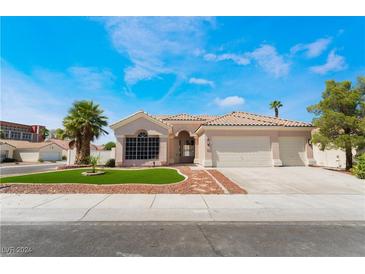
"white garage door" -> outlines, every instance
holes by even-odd
[[[213,165],[219,167],[247,167],[272,166],[272,159],[270,145],[270,138],[262,136],[254,136],[252,137],[214,137],[212,140]]]
[[[52,161],[61,160],[61,153],[58,151],[45,151],[40,153],[40,158],[45,161]]]
[[[302,137],[279,137],[280,158],[284,166],[304,166],[306,161],[305,150],[305,139]]]
[[[21,161],[26,162],[38,162],[39,157],[39,153],[37,152],[32,152],[26,151],[28,152],[19,152],[19,157]]]

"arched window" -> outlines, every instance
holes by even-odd
[[[139,138],[147,138],[148,136],[148,135],[145,131],[141,131],[137,136]]]
[[[126,137],[125,156],[125,160],[151,160],[159,158],[159,137],[153,137],[148,135],[146,131],[140,131],[136,137]]]

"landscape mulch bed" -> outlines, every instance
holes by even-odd
[[[238,186],[218,171],[213,170],[209,171],[212,176],[209,175],[208,172],[203,169],[199,170],[200,169],[192,170],[190,167],[184,166],[174,168],[176,168],[188,178],[184,182],[166,185],[132,184],[108,185],[78,184],[14,184],[10,183],[1,185],[0,193],[39,194],[54,194],[59,193],[63,194],[72,193],[83,193],[87,194],[96,193],[115,194],[119,193],[130,194],[157,194],[161,193],[170,194],[224,194],[224,190],[216,182],[212,177],[213,175],[231,194],[245,193],[247,192]]]

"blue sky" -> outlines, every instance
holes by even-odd
[[[357,76],[365,74],[365,17],[117,17],[1,17],[1,119],[22,123],[43,124],[50,128],[61,127],[63,118],[73,101],[83,99],[93,100],[102,106],[111,123],[141,109],[153,114],[185,113],[200,114],[222,114],[235,110],[239,110],[271,115],[273,111],[267,105],[273,100],[281,100],[284,106],[281,110],[281,117],[311,122],[312,115],[306,112],[306,107],[318,101],[324,88],[324,81],[329,79],[355,81]],[[98,144],[114,138],[111,134],[100,139]]]

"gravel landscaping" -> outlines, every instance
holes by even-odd
[[[214,179],[218,180],[223,187],[225,187],[228,192],[232,194],[247,193],[242,189],[218,171],[209,174],[205,169],[196,169],[192,170],[189,166],[177,166],[172,169],[168,169],[174,171],[178,175],[182,177],[179,173],[176,172],[175,168],[187,177],[184,181],[176,183],[164,184],[145,184],[141,183],[129,184],[125,183],[121,184],[81,184],[63,183],[53,184],[41,183],[37,184],[31,183],[24,184],[18,183],[2,183],[1,186],[0,193],[37,193],[41,194],[64,193],[118,193],[135,194],[139,193],[146,194],[156,194],[160,193],[173,194],[224,194],[224,190]],[[99,176],[81,176],[85,178],[99,178]],[[70,171],[61,171],[65,173]],[[82,172],[80,169],[78,172]]]

